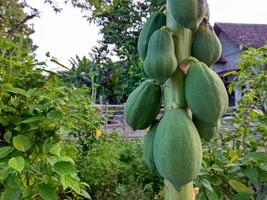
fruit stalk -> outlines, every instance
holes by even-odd
[[[178,64],[182,62],[182,60],[190,56],[191,54],[191,48],[193,35],[192,31],[183,27],[176,23],[171,14],[170,9],[168,9],[169,3],[167,0],[167,9],[166,13],[167,17],[167,26],[173,33],[174,42],[175,48],[175,52]],[[171,109],[178,106],[179,107],[185,109],[187,108],[184,91],[184,81],[185,75],[181,71],[178,66],[176,71],[173,75],[163,86],[164,90],[164,102],[166,110]],[[165,179],[165,200],[194,200],[195,196],[193,190],[193,182],[188,183],[181,188],[180,191],[176,191],[174,187]]]

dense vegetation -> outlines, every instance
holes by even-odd
[[[1,16],[0,31],[0,193],[1,199],[90,199],[89,195],[94,199],[124,199],[139,200],[164,199],[163,181],[155,171],[151,171],[144,163],[142,150],[143,146],[143,139],[125,140],[120,137],[120,133],[107,134],[102,128],[105,118],[99,115],[99,111],[95,104],[95,90],[101,82],[107,88],[114,88],[110,94],[116,94],[115,102],[121,102],[130,89],[131,81],[138,80],[142,76],[133,70],[141,71],[142,63],[138,60],[131,61],[139,64],[137,69],[130,61],[126,65],[132,70],[120,71],[121,62],[114,63],[110,60],[104,64],[110,68],[98,68],[98,59],[76,58],[72,63],[73,69],[68,72],[55,73],[45,70],[42,64],[35,60],[33,54],[35,48],[28,36],[34,31],[22,23],[27,17],[23,10],[23,4],[18,4],[16,0],[10,0],[0,3]],[[228,115],[222,122],[223,126],[216,137],[208,143],[204,143],[204,159],[201,173],[194,185],[200,188],[198,199],[265,200],[267,196],[267,157],[266,153],[267,139],[266,114],[267,106],[266,80],[267,52],[267,46],[257,49],[249,49],[243,53],[240,63],[240,71],[227,74],[236,78],[230,86],[229,91],[236,87],[241,89],[243,94],[236,107],[228,111]],[[121,78],[126,74],[137,77],[125,83]],[[133,43],[126,47],[135,52],[135,47]],[[110,30],[118,28],[106,25]],[[133,54],[122,55],[124,59]],[[142,16],[146,16],[147,6]],[[106,21],[99,17],[99,22]],[[128,89],[122,90],[122,86]],[[123,54],[128,51],[124,49]]]

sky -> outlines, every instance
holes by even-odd
[[[97,40],[102,37],[97,33],[99,29],[93,24],[88,23],[79,9],[74,9],[71,5],[63,6],[63,10],[60,14],[55,14],[50,5],[42,3],[42,0],[26,0],[30,5],[38,9],[41,13],[40,18],[36,18],[30,21],[30,23],[34,24],[35,33],[31,37],[34,43],[39,47],[36,52],[37,59],[43,62],[46,58],[45,53],[50,51],[50,55],[55,57],[62,63],[68,66],[70,57],[80,56],[78,57],[88,56],[88,53],[91,52],[92,47],[97,45]],[[208,0],[211,15],[210,18],[211,25],[215,22],[249,23],[267,24],[267,14],[266,10],[267,6],[267,0]],[[51,69],[57,70],[58,66],[49,63]]]

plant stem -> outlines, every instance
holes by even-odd
[[[175,52],[178,64],[182,62],[182,60],[190,56],[191,54],[191,48],[193,35],[192,31],[183,27],[176,23],[176,22],[172,17],[170,11],[168,8],[169,3],[167,1],[167,13],[166,11],[167,19],[167,27],[173,32],[173,36],[175,47]],[[178,105],[178,107],[185,109],[187,108],[184,91],[184,81],[185,75],[180,70],[178,66],[177,69],[173,76],[164,84],[164,102],[166,110],[172,109],[173,105]],[[193,190],[193,182],[188,183],[181,188],[180,191],[176,191],[174,187],[165,179],[165,200],[194,200],[195,196]]]

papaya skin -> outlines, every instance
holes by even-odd
[[[166,16],[162,11],[158,11],[154,13],[153,13],[146,22],[143,26],[142,30],[140,32],[138,40],[137,48],[139,56],[143,59],[145,59],[147,54],[147,51],[149,40],[153,32],[159,29],[163,26],[166,25]]]
[[[187,72],[185,79],[185,95],[188,106],[191,110],[194,116],[198,119],[206,123],[211,126],[216,126],[219,120],[225,112],[228,106],[228,95],[225,86],[220,78],[213,70],[209,69],[205,63],[200,62],[196,63],[190,65]]]
[[[159,120],[155,120],[151,126],[148,132],[144,137],[144,146],[143,150],[144,160],[145,162],[150,168],[155,169],[156,169],[156,166],[154,161],[153,148],[154,139],[159,122]]]
[[[206,0],[168,0],[169,7],[171,14],[177,23],[186,28],[194,31],[196,30],[203,19],[206,13],[207,4]]]
[[[178,192],[182,186],[194,180],[197,176],[201,168],[202,156],[202,151],[201,140],[198,133],[196,128],[187,113],[183,110],[178,108],[178,109],[167,110],[164,114],[158,125],[156,133],[154,140],[153,150],[156,167],[159,173],[173,185]]]
[[[160,110],[162,102],[162,98],[161,89],[160,85],[156,84],[154,80],[148,79],[140,84],[137,88],[133,90],[131,94],[128,97],[125,106],[125,117],[126,121],[130,127],[134,130],[142,130],[150,126],[152,123],[156,118]]]
[[[148,76],[156,81],[161,84],[162,84],[173,75],[177,68],[177,62],[175,54],[174,42],[173,41],[172,34],[166,27],[162,27],[162,28],[154,32],[151,37],[149,41],[148,50],[146,58],[144,62],[144,68],[145,72]]]
[[[196,57],[199,61],[203,62],[209,67],[216,63],[217,59],[218,61],[221,55],[222,49],[222,47],[220,41],[213,29],[207,21],[208,20],[204,19],[197,30],[193,41],[192,50],[192,56]]]
[[[195,125],[201,138],[208,142],[209,141],[215,136],[218,131],[218,130],[220,126],[220,122],[219,120],[216,126],[211,126],[208,124],[200,120],[195,117],[193,117],[193,122]]]

